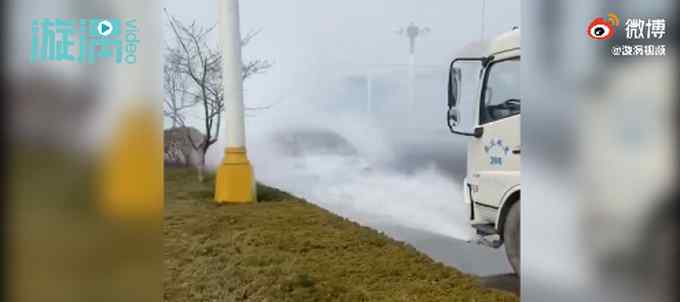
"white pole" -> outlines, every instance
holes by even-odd
[[[484,40],[485,32],[485,2],[487,1],[483,0],[482,0],[482,4],[481,19],[481,38],[482,42]]]
[[[218,169],[215,181],[215,201],[220,202],[253,202],[257,200],[256,193],[256,187],[253,169],[247,157],[246,151],[244,109],[241,70],[242,66],[241,43],[239,20],[239,9],[238,0],[219,0],[220,39],[223,53],[223,66],[224,112],[224,123],[226,138],[226,147],[223,161]]]
[[[372,90],[372,76],[370,72],[369,71],[366,75],[366,79],[367,83],[366,82],[367,88],[366,92],[367,94],[367,98],[366,111],[368,115],[370,115],[372,111],[372,99],[373,95]]]
[[[218,0],[220,3],[220,38],[223,54],[223,77],[224,99],[225,112],[224,113],[224,123],[226,138],[226,148],[241,148],[245,147],[245,130],[244,109],[241,70],[242,62],[240,26],[239,23],[239,5],[238,0]]]
[[[409,113],[412,113],[415,107],[415,55],[414,53],[410,53],[409,60],[409,80],[408,78],[409,84],[408,83],[409,92]]]

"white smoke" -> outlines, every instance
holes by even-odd
[[[288,125],[278,125],[278,129],[259,127],[260,131],[251,131],[249,142],[249,156],[255,168],[257,180],[290,192],[337,214],[365,225],[380,229],[380,225],[399,225],[461,239],[468,239],[471,235],[471,230],[467,223],[467,206],[463,204],[460,180],[454,178],[440,168],[434,160],[424,160],[413,169],[407,171],[399,168],[407,161],[411,161],[410,155],[436,148],[446,147],[429,143],[427,138],[419,137],[416,148],[407,154],[401,135],[390,134],[370,121],[352,116],[350,121],[338,115],[331,117],[305,114],[303,118],[284,117]],[[315,152],[313,147],[295,156],[288,155],[280,145],[277,137],[286,133],[304,133],[314,131],[322,133],[337,133],[356,150],[356,154],[336,154],[324,152]],[[455,149],[451,149],[451,158],[464,155],[455,153]],[[312,120],[309,116],[317,116],[317,121]],[[460,175],[465,171],[457,171]]]

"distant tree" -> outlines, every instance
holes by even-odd
[[[203,137],[196,141],[194,137],[188,134],[187,139],[199,156],[197,167],[199,180],[203,182],[205,167],[205,157],[209,148],[218,141],[221,126],[222,114],[225,110],[224,106],[222,76],[222,53],[219,48],[209,46],[207,40],[210,33],[214,30],[216,26],[206,27],[199,25],[194,21],[187,26],[165,11],[174,39],[167,47],[167,53],[165,57],[164,77],[166,97],[164,114],[172,121],[174,127],[187,127],[187,111],[197,107],[201,113],[199,119],[202,123]],[[257,59],[242,63],[242,75],[243,81],[257,74],[263,73],[273,65],[268,60]],[[243,36],[241,46],[246,46],[259,32],[255,31]],[[246,108],[246,110],[265,109],[269,107]]]

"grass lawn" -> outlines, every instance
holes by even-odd
[[[165,167],[165,222],[163,227],[165,272],[164,282],[164,301],[476,301],[518,301],[517,297],[509,293],[481,288],[477,279],[435,261],[406,244],[391,239],[380,233],[337,216],[312,204],[281,191],[261,185],[257,186],[260,203],[240,205],[217,205],[212,200],[213,184],[212,179],[199,183],[193,170]]]

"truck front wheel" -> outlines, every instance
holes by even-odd
[[[507,258],[515,273],[519,276],[521,268],[520,267],[520,202],[518,201],[512,205],[505,220],[503,228],[503,235],[506,254]]]

